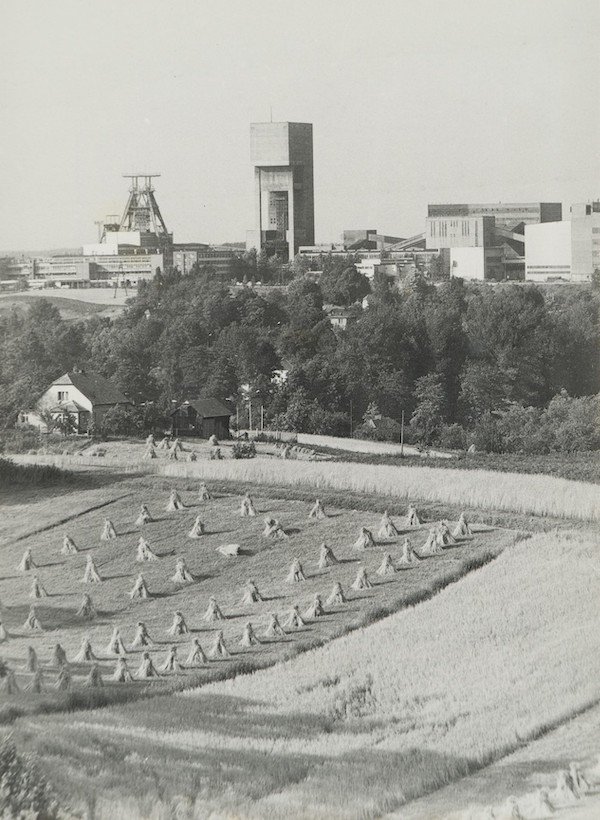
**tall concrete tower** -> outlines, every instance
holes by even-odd
[[[251,157],[255,174],[255,228],[247,234],[247,248],[263,249],[270,255],[277,254],[286,261],[293,259],[300,245],[314,245],[314,203],[312,123],[270,122],[251,124]]]

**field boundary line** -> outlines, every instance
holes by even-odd
[[[600,706],[600,698],[595,698],[575,708],[567,715],[548,722],[531,730],[525,738],[518,738],[514,744],[507,746],[483,761],[472,766],[466,774],[454,780],[449,781],[406,802],[398,802],[386,808],[385,817],[390,818],[396,812],[414,803],[421,801],[434,794],[482,772],[530,745],[559,729],[593,709]]]
[[[134,492],[131,492],[103,502],[94,505],[71,515],[63,518],[55,522],[36,529],[26,534],[21,535],[12,541],[12,543],[17,543],[28,538],[53,529],[76,519],[91,512],[101,509],[126,498],[133,496]]]

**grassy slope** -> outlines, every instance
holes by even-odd
[[[119,298],[115,300],[111,299],[113,291],[109,291],[109,296],[102,294],[99,303],[84,297],[89,293],[93,299],[96,291],[80,291],[75,295],[66,297],[55,295],[51,292],[45,290],[41,292],[33,292],[29,294],[12,294],[3,296],[0,300],[0,313],[5,313],[15,309],[25,309],[31,306],[36,299],[43,298],[58,308],[64,320],[79,320],[98,314],[110,316],[115,316],[122,312],[124,304],[123,299]]]
[[[465,811],[470,806],[498,805],[503,803],[509,795],[522,796],[540,788],[553,788],[556,783],[556,772],[561,769],[568,769],[571,761],[578,761],[585,770],[596,765],[600,751],[600,706],[595,706],[531,743],[521,748],[490,766],[417,801],[402,809],[397,816],[403,820],[429,820],[433,817],[442,817],[449,813]],[[586,801],[581,806],[588,809],[588,818],[599,817],[600,797],[598,793],[594,812]]]
[[[350,510],[331,510],[331,517],[321,522],[307,520],[307,502],[258,498],[259,518],[243,519],[238,515],[239,495],[225,496],[200,504],[192,493],[197,483],[178,484],[189,507],[180,513],[165,513],[171,482],[149,477],[122,481],[109,488],[63,496],[52,494],[40,502],[22,506],[3,527],[0,549],[0,599],[3,603],[2,618],[12,637],[3,649],[3,657],[16,668],[23,665],[28,645],[33,645],[46,663],[57,640],[71,658],[86,633],[101,656],[103,673],[114,669],[114,659],[103,653],[114,625],[121,627],[125,641],[131,641],[137,619],[143,619],[159,642],[154,658],[160,660],[173,640],[166,634],[174,610],[180,609],[207,649],[216,627],[201,620],[211,594],[215,595],[228,618],[223,625],[225,636],[234,648],[234,658],[158,682],[154,688],[201,680],[235,672],[242,663],[265,665],[420,599],[502,550],[516,535],[506,531],[484,532],[472,541],[440,557],[424,561],[417,569],[383,579],[375,575],[375,589],[353,595],[353,603],[283,641],[269,642],[247,652],[237,647],[245,621],[252,620],[258,631],[264,629],[271,610],[284,615],[295,602],[306,608],[317,591],[326,596],[337,579],[348,589],[361,561],[373,575],[387,549],[395,556],[400,555],[401,537],[381,544],[367,553],[357,553],[351,546],[363,524],[376,529],[381,515]],[[29,591],[33,574],[15,571],[22,554],[29,547],[39,568],[35,572],[51,596],[36,603],[45,632],[29,635],[22,628],[30,604]],[[135,546],[141,532],[133,523],[143,500],[158,520],[144,527],[144,535],[162,560],[140,566],[135,560]],[[292,534],[288,540],[274,543],[260,536],[266,512],[280,519]],[[184,557],[198,582],[180,590],[170,581],[177,557]],[[90,592],[101,616],[91,626],[74,615],[84,591]],[[141,568],[155,599],[132,603],[127,594]],[[343,562],[333,569],[317,570],[319,544],[326,539]],[[89,549],[106,581],[100,585],[84,586],[81,581]],[[268,600],[252,606],[240,604],[247,578],[253,578]],[[309,580],[295,586],[284,583],[291,563],[296,555],[303,563]],[[105,516],[112,518],[121,537],[109,543],[98,540]],[[237,559],[225,558],[214,551],[218,544],[240,542],[244,554]],[[186,537],[196,515],[200,513],[209,533],[197,542]],[[74,556],[61,556],[62,535],[67,531],[83,552]],[[17,697],[9,705],[27,709],[39,708],[39,697]],[[130,690],[117,684],[107,686],[109,700],[113,689],[121,695]],[[146,693],[146,683],[136,681],[131,692]],[[413,533],[416,545],[424,542],[427,530]],[[140,653],[135,651],[129,659],[134,669],[139,665]],[[84,665],[74,668],[78,681],[88,668]],[[18,671],[20,682],[25,683],[29,676]],[[189,645],[189,637],[174,641]],[[26,537],[26,522],[33,535]],[[73,515],[73,520],[55,526]]]
[[[211,809],[259,817],[368,817],[395,810],[408,800],[457,779],[530,740],[600,698],[600,638],[596,626],[600,578],[595,568],[595,540],[582,534],[561,533],[554,536],[540,535],[504,552],[496,561],[462,579],[428,602],[402,612],[274,668],[171,698],[153,699],[151,712],[141,703],[81,715],[20,721],[21,741],[38,750],[58,781],[81,790],[100,787],[106,800],[118,793],[127,795],[125,815],[133,815],[161,799],[166,806],[175,795],[188,795],[199,818]],[[107,803],[100,816],[119,816],[114,805]]]

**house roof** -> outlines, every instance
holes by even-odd
[[[204,418],[219,417],[229,417],[232,415],[230,410],[221,402],[215,398],[210,397],[205,399],[191,399],[176,408],[175,412],[188,406],[192,406],[200,416]]]
[[[351,311],[347,308],[340,306],[327,304],[322,306],[328,316],[349,317],[353,315]]]
[[[90,400],[93,405],[110,405],[127,403],[131,403],[129,399],[110,381],[96,373],[90,371],[76,370],[72,370],[55,380],[52,384],[57,386],[72,385]]]

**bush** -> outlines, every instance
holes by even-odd
[[[320,435],[343,436],[348,435],[349,431],[349,418],[345,413],[336,411],[330,411],[323,408],[315,401],[310,408],[303,432]]]
[[[454,424],[450,425],[444,425],[441,429],[439,439],[439,441],[441,448],[452,450],[465,450],[467,447],[467,434],[464,428],[459,424]]]
[[[497,423],[498,432],[502,442],[501,446],[502,452],[533,454],[543,454],[549,452],[552,439],[552,431],[543,426],[542,411],[538,408],[512,405],[509,409],[501,414]]]
[[[35,429],[30,427],[28,428],[19,428],[3,431],[0,435],[0,452],[24,453],[30,450],[37,450],[40,446],[40,442],[41,438],[39,432]],[[48,438],[44,435],[44,442]]]
[[[232,448],[232,457],[235,459],[250,459],[256,457],[256,447],[254,441],[236,441]]]
[[[143,420],[139,411],[135,408],[127,409],[119,405],[116,405],[108,409],[97,426],[95,432],[102,436],[130,436],[141,435],[143,431]]]
[[[487,412],[482,415],[475,427],[473,434],[473,443],[477,451],[490,452],[497,453],[502,451],[502,440],[498,428],[497,421],[491,413]]]
[[[553,435],[553,449],[563,452],[581,452],[600,449],[600,396],[587,396],[579,398],[572,398],[565,393],[561,393],[553,398],[543,415],[543,420],[547,428],[551,428]]]
[[[383,416],[372,423],[366,422],[356,429],[354,437],[375,441],[400,443],[402,432],[400,423],[389,417]]]
[[[564,391],[553,398],[546,409],[513,404],[510,408],[499,414],[496,425],[500,442],[498,452],[543,455],[554,451],[563,453],[584,452],[600,449],[600,396],[591,396],[572,398]]]
[[[65,816],[59,807],[55,794],[30,757],[19,754],[13,742],[8,737],[0,745],[0,816],[6,818],[43,818],[49,820]]]

